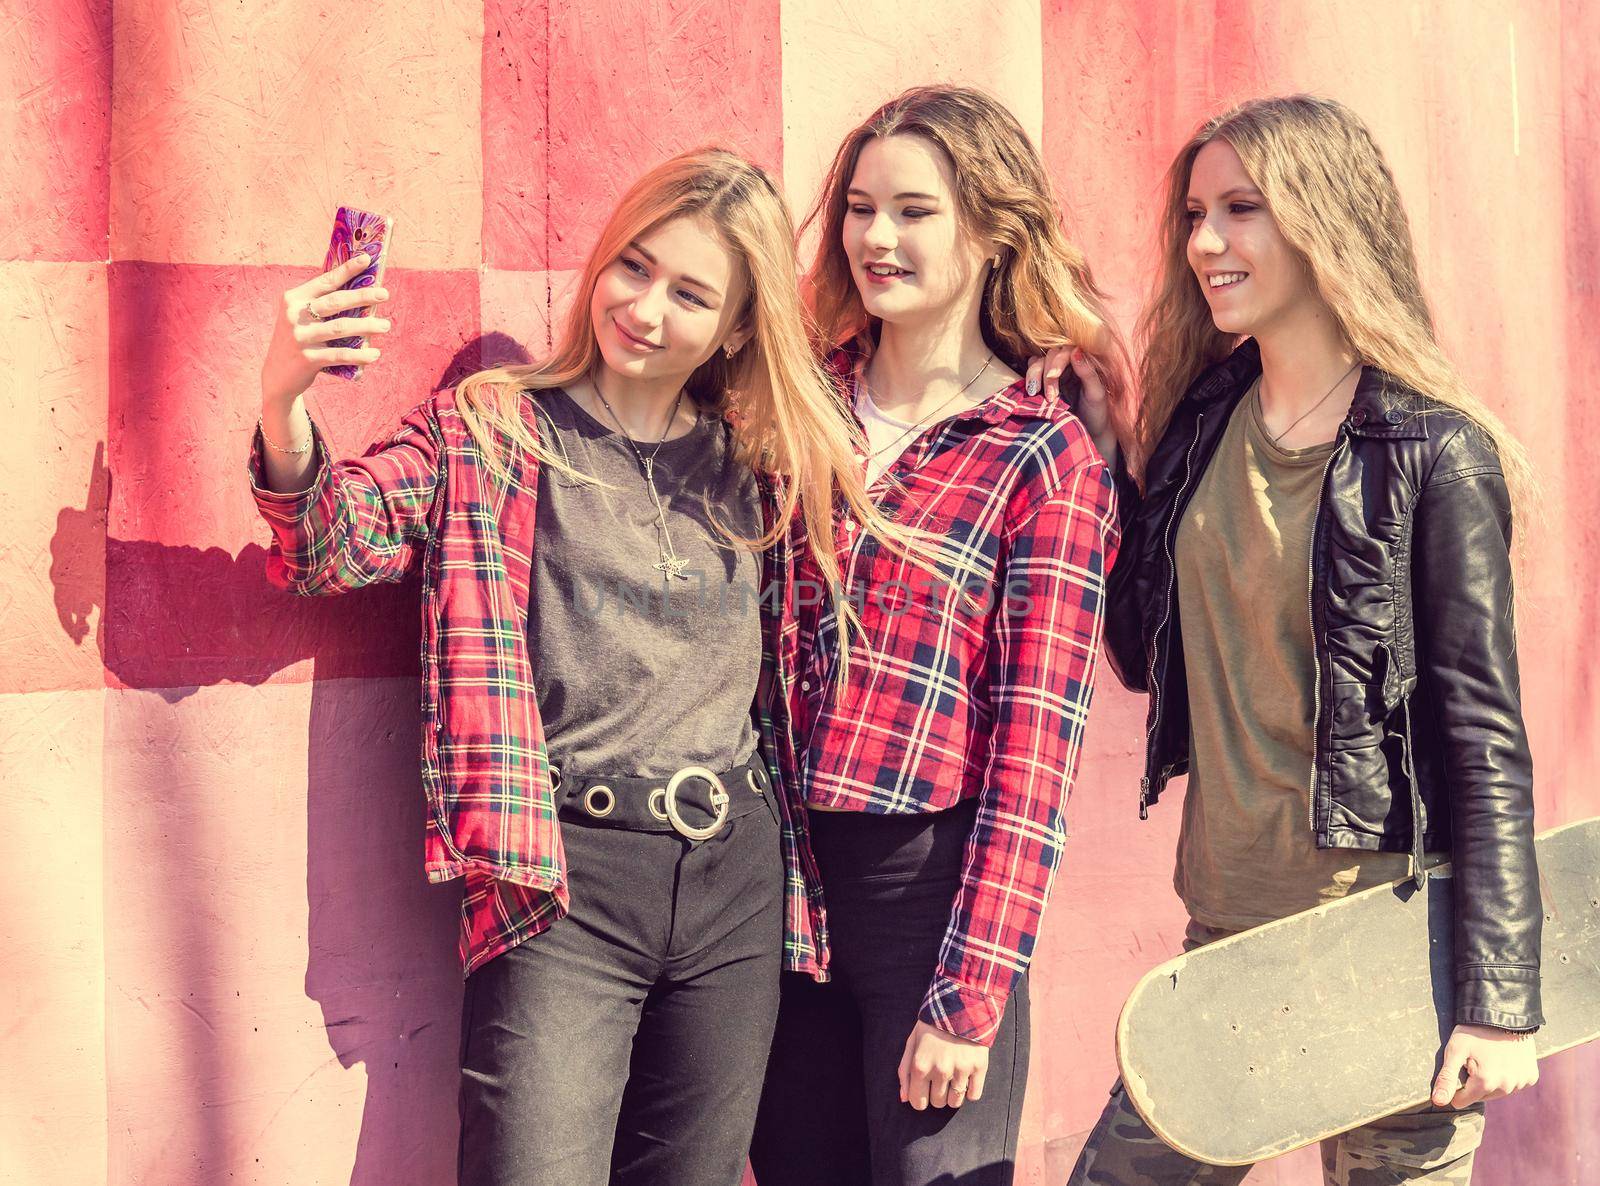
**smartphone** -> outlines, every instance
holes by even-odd
[[[391,248],[392,218],[342,205],[336,212],[333,230],[324,265],[325,272],[349,260],[354,255],[365,251],[371,258],[372,264],[341,287],[346,290],[373,287],[382,282]],[[323,368],[323,373],[353,380],[359,377],[364,367],[354,364],[341,364]],[[364,335],[333,339],[325,345],[334,348],[362,348],[365,344]],[[370,306],[345,310],[340,317],[363,317],[369,312]]]

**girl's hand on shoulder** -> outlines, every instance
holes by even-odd
[[[1031,395],[1043,390],[1049,397],[1060,395],[1060,380],[1069,364],[1082,385],[1082,398],[1075,410],[1108,465],[1115,465],[1118,443],[1111,422],[1106,388],[1092,361],[1086,353],[1073,345],[1055,347],[1044,355],[1031,359],[1027,369],[1027,389]]]
[[[988,1047],[946,1032],[919,1020],[909,1035],[898,1069],[901,1101],[920,1111],[930,1106],[959,1108],[965,1101],[981,1099],[989,1056]]]
[[[1432,1102],[1437,1107],[1449,1106],[1460,1109],[1482,1100],[1499,1099],[1536,1084],[1539,1078],[1535,1036],[1481,1025],[1457,1024],[1444,1049],[1442,1067],[1433,1087]],[[1464,1085],[1460,1080],[1463,1070],[1469,1075]]]

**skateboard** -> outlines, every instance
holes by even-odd
[[[1169,1146],[1191,1158],[1216,1165],[1243,1165],[1265,1160],[1427,1101],[1453,1021],[1452,884],[1449,865],[1439,865],[1419,891],[1409,877],[1220,940],[1158,966],[1140,980],[1124,1005],[1117,1027],[1117,1054],[1127,1096],[1146,1123]],[[1547,831],[1536,840],[1543,906],[1542,999],[1547,1022],[1535,1038],[1541,1059],[1600,1036],[1600,821],[1599,817]]]

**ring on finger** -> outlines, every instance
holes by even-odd
[[[312,306],[308,304],[301,309],[300,324],[313,324],[320,323],[323,319],[316,314]]]

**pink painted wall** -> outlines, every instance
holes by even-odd
[[[844,128],[889,92],[927,78],[973,82],[998,92],[1041,140],[1080,237],[1130,320],[1148,272],[1150,218],[1160,171],[1195,121],[1225,102],[1264,90],[1313,89],[1349,101],[1373,123],[1406,192],[1442,330],[1470,378],[1533,448],[1545,482],[1544,525],[1530,531],[1520,620],[1527,703],[1538,765],[1541,827],[1600,812],[1595,623],[1600,617],[1600,507],[1583,442],[1600,436],[1600,188],[1590,159],[1600,117],[1600,9],[1575,3],[1089,2],[623,0],[607,7],[548,0],[218,6],[191,0],[61,0],[26,10],[0,34],[0,210],[0,473],[0,622],[0,806],[10,823],[0,971],[0,1183],[450,1183],[459,978],[454,957],[455,888],[423,884],[416,751],[417,596],[410,586],[304,603],[271,591],[241,467],[271,300],[319,261],[334,206],[347,201],[396,214],[395,333],[381,368],[360,385],[319,382],[311,403],[338,448],[356,452],[433,386],[483,362],[543,351],[577,265],[618,187],[653,159],[718,136],[780,169],[801,206]],[[1140,825],[1133,806],[1142,704],[1109,686],[1098,700],[1083,780],[1070,811],[1074,840],[1037,963],[1034,1071],[1024,1121],[1022,1182],[1061,1182],[1110,1085],[1114,1013],[1138,973],[1176,948],[1182,915],[1168,888],[1175,810]],[[1589,1049],[1547,1061],[1539,1088],[1494,1110],[1479,1183],[1576,1185],[1600,1154],[1599,1053]],[[1304,1153],[1256,1170],[1252,1183],[1316,1182]]]

